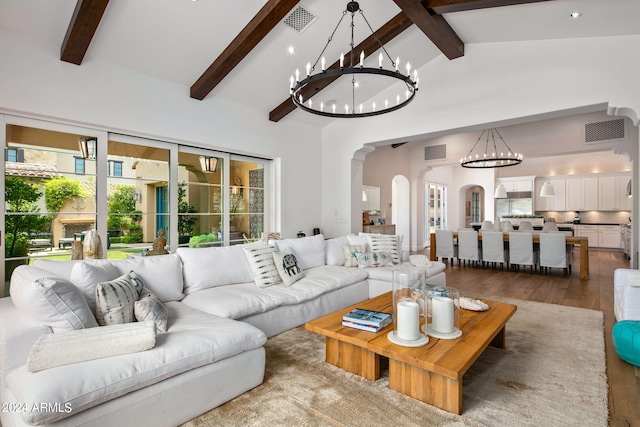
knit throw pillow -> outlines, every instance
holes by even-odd
[[[142,291],[143,287],[141,282],[137,275],[132,271],[121,276],[111,281],[98,283],[96,289],[96,320],[100,326],[128,323],[135,321],[134,310],[134,304],[138,299]]]

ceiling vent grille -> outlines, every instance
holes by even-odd
[[[611,142],[623,139],[626,137],[626,132],[625,119],[623,118],[612,120],[588,123],[585,124],[584,128],[585,144],[589,145],[592,144],[598,144]]]
[[[318,17],[312,13],[299,4],[283,21],[286,25],[290,27],[299,33],[301,33],[309,27]]]
[[[424,147],[424,161],[437,161],[446,160],[447,156],[446,151],[446,144],[439,145],[429,146]]]

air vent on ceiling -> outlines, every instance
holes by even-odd
[[[317,19],[317,16],[299,4],[283,21],[286,25],[297,31],[298,33],[302,33],[306,29]]]
[[[446,160],[447,157],[446,152],[446,144],[439,145],[429,146],[424,147],[424,161],[431,161]]]
[[[625,119],[623,118],[597,122],[585,123],[584,128],[584,144],[598,144],[611,142],[623,139],[626,137],[626,132]]]

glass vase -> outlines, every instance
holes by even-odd
[[[393,314],[393,331],[389,332],[388,337],[390,341],[396,344],[404,346],[416,347],[424,345],[428,342],[428,337],[422,333],[422,328],[425,322],[424,300],[424,296],[423,292],[426,276],[424,271],[419,269],[400,269],[393,272],[392,294]]]
[[[425,306],[426,310],[426,323],[424,328],[424,332],[431,337],[442,339],[454,339],[459,338],[462,334],[460,327],[460,301],[459,292],[456,288],[446,287],[436,287],[430,286],[426,288]]]

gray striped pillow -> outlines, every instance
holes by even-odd
[[[257,248],[247,248],[243,248],[254,276],[255,283],[258,287],[263,288],[282,283],[282,280],[274,263],[273,253],[277,251],[275,247]]]
[[[96,320],[100,326],[128,323],[135,321],[134,310],[134,304],[138,299],[142,290],[142,283],[134,271],[133,271],[108,282],[101,282],[96,285]]]
[[[401,260],[399,248],[399,240],[397,235],[367,234],[367,238],[372,252],[385,252],[390,253],[393,264],[401,264]]]

